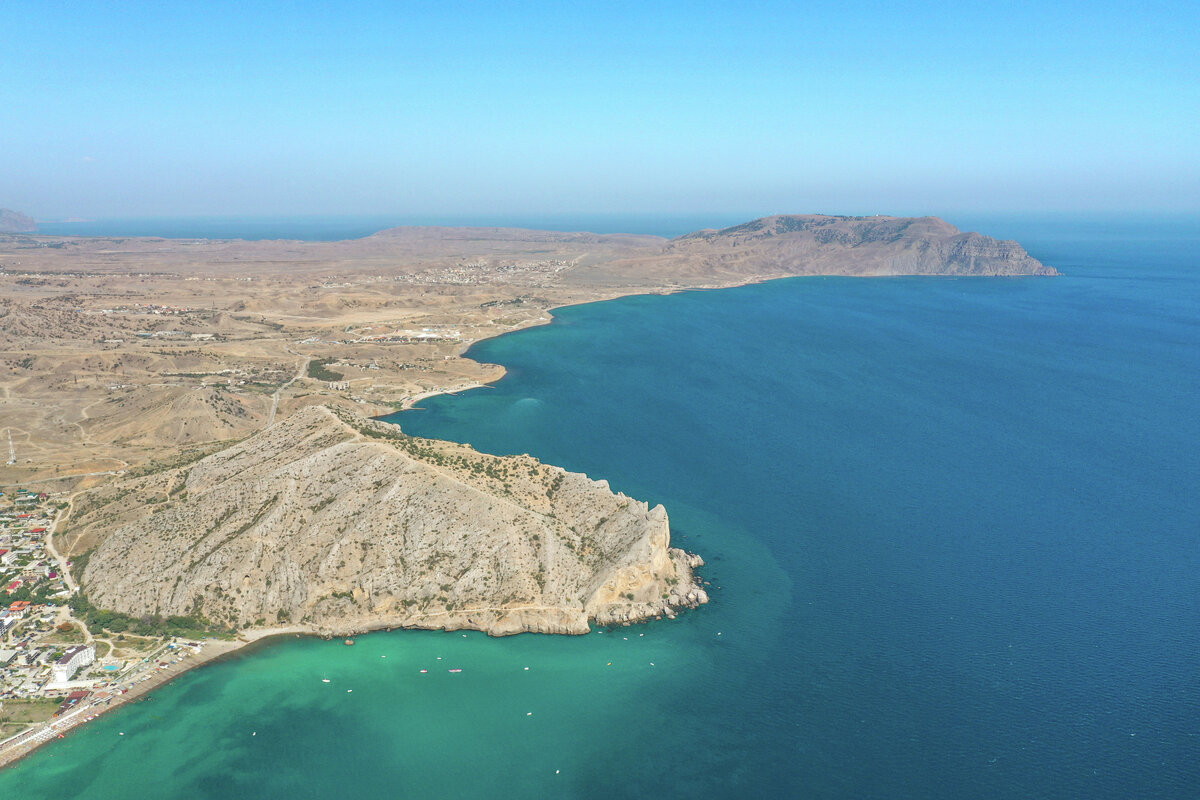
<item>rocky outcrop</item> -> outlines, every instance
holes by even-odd
[[[692,572],[699,559],[671,547],[667,512],[611,491],[606,483],[543,464],[528,456],[502,458],[478,453],[466,445],[408,437],[398,427],[312,406],[242,442],[193,463],[116,483],[78,501],[76,523],[98,544],[83,575],[83,587],[94,605],[136,615],[204,614],[209,620],[239,628],[297,622],[316,632],[337,634],[379,627],[472,628],[499,635],[527,631],[585,633],[590,621],[605,624],[642,620],[708,601]]]
[[[7,209],[0,209],[0,234],[13,233],[28,233],[37,231],[37,224],[35,220],[21,213]]]

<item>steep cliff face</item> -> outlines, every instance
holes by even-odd
[[[746,279],[806,275],[882,276],[887,275],[1054,275],[1058,272],[1034,259],[1015,241],[1001,241],[976,233],[965,233],[937,217],[910,218],[881,216],[857,217],[814,215],[782,215],[763,218],[721,230],[703,230],[668,241],[657,255],[615,262],[578,270],[571,276],[574,280],[597,282],[620,279],[635,281],[651,276],[658,281],[673,281],[680,285],[735,282]]]
[[[497,635],[528,631],[583,633],[590,619],[603,624],[655,617],[708,600],[691,573],[699,559],[672,548],[666,511],[609,491],[608,484],[542,464],[528,456],[499,458],[478,453],[466,446],[404,436],[395,426],[347,416],[313,406],[232,447],[185,466],[107,487],[104,496],[81,504],[79,522],[100,545],[92,554],[82,581],[93,604],[132,614],[205,614],[209,619],[241,628],[289,622],[332,634],[385,626],[481,629]]]

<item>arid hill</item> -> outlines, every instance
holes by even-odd
[[[189,464],[122,479],[78,497],[71,527],[75,544],[95,548],[83,576],[83,586],[94,605],[134,615],[201,615],[238,629],[296,622],[315,632],[343,633],[387,626],[483,630],[496,635],[528,631],[584,633],[590,619],[604,625],[664,615],[708,600],[691,573],[699,559],[671,547],[666,511],[612,492],[606,484],[528,458],[484,456],[465,445],[408,437],[397,427],[321,407],[309,407],[243,442]]]

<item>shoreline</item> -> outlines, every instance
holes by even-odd
[[[527,630],[499,633],[470,625],[458,625],[451,619],[439,625],[414,624],[414,617],[382,619],[340,629],[329,629],[303,625],[248,630],[240,632],[231,640],[205,638],[200,654],[187,654],[181,662],[160,668],[141,679],[122,694],[111,695],[97,702],[79,706],[64,716],[47,721],[13,736],[0,745],[0,772],[60,738],[65,738],[79,727],[129,703],[138,702],[155,690],[195,669],[250,654],[258,647],[264,647],[272,640],[290,636],[319,638],[329,640],[354,637],[371,633],[400,630],[416,630],[454,632],[469,629],[496,638],[522,633],[549,635],[585,635],[594,631],[592,626],[608,629],[618,625],[640,624],[663,618],[673,619],[685,610],[691,610],[708,601],[706,595],[703,601],[672,606],[660,612],[625,621],[613,620],[602,622],[594,618],[587,618],[587,631],[553,630]],[[454,612],[435,612],[423,616],[432,620]],[[703,581],[697,577],[693,588],[703,592]]]
[[[241,654],[249,646],[263,643],[268,639],[285,636],[291,633],[303,636],[303,630],[297,629],[264,629],[257,631],[248,631],[231,640],[213,639],[203,640],[203,648],[199,654],[189,654],[180,663],[156,670],[138,681],[124,693],[111,695],[98,702],[80,706],[62,717],[55,718],[10,737],[0,751],[0,771],[9,767],[59,738],[64,738],[81,726],[129,703],[140,701],[145,696],[194,669],[226,659],[235,654]]]
[[[344,631],[323,630],[306,626],[293,626],[239,632],[234,640],[205,640],[204,648],[198,656],[190,655],[181,663],[172,665],[141,681],[125,692],[79,708],[60,718],[54,719],[18,734],[0,744],[0,770],[4,770],[62,736],[67,736],[78,727],[128,703],[135,702],[193,669],[245,654],[248,647],[263,644],[271,639],[289,635],[326,638],[350,637],[378,631],[405,630],[475,630],[494,635],[480,628],[413,625],[411,617],[403,620],[383,620],[364,626],[350,626]],[[694,287],[650,287],[640,290],[550,307],[546,311],[546,317],[517,328],[482,337],[462,347],[456,355],[465,359],[470,349],[481,342],[553,323],[556,319],[554,312],[560,309],[638,296],[667,295],[690,291],[702,291],[731,288],[765,282],[773,278],[757,277],[728,285]],[[434,389],[415,395],[404,402],[402,407],[374,417],[379,419],[413,409],[416,403],[431,397],[489,387],[507,375],[507,369],[500,365],[501,371],[496,378],[485,383],[475,382],[444,388]],[[563,631],[544,631],[546,635],[581,635]],[[682,606],[669,610],[671,618],[687,607]],[[604,623],[588,619],[589,633],[591,624],[608,628]],[[656,617],[650,616],[636,621],[647,622]],[[441,616],[450,612],[439,612],[430,616]],[[21,743],[10,743],[20,737]],[[521,631],[535,634],[541,631]]]
[[[348,637],[377,631],[403,629],[426,630],[481,630],[477,628],[414,625],[408,620],[383,620],[364,626],[350,626],[343,632],[300,626],[240,631],[233,640],[206,639],[200,654],[186,656],[182,662],[152,672],[122,694],[112,695],[98,702],[80,706],[62,717],[40,724],[10,738],[0,751],[0,770],[7,768],[61,736],[66,736],[78,727],[128,703],[136,701],[191,670],[237,655],[244,655],[251,645],[264,645],[268,640],[289,635],[329,638]],[[554,312],[560,309],[638,296],[665,296],[684,292],[720,290],[760,284],[790,278],[818,278],[832,276],[780,274],[767,276],[749,276],[745,279],[717,285],[661,287],[630,287],[628,292],[619,291],[603,297],[566,303],[546,309],[547,317],[516,328],[487,335],[461,347],[457,354],[466,359],[471,348],[484,341],[553,323],[556,318]],[[507,375],[507,369],[498,364],[502,370],[496,378],[485,383],[474,382],[420,393],[405,401],[400,409],[394,409],[375,418],[390,416],[414,408],[417,402],[440,395],[457,393],[490,386]],[[833,276],[838,277],[910,277],[909,276]],[[588,623],[603,627],[608,625],[589,619]],[[923,275],[918,277],[965,277],[959,276]],[[647,622],[655,618],[651,616],[635,621]],[[671,616],[686,607],[672,609]],[[1022,275],[1006,277],[1035,277]],[[437,616],[451,612],[438,612]]]
[[[693,286],[653,287],[629,287],[631,291],[614,293],[609,296],[564,303],[546,308],[546,319],[533,320],[528,323],[509,330],[495,332],[463,345],[454,356],[482,363],[466,354],[478,344],[535,328],[552,325],[556,319],[555,312],[562,309],[588,305],[635,297],[666,296],[689,292],[713,291],[737,288],[792,278],[830,277],[819,275],[782,275],[750,276],[743,280],[724,284]],[[508,375],[507,367],[497,364],[501,371],[497,378],[484,382],[473,382],[454,388],[433,389],[418,394],[404,401],[401,408],[371,417],[378,420],[409,410],[420,410],[416,404],[429,398],[447,394],[452,395],[479,388],[488,388]]]

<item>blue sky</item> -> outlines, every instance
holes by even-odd
[[[0,204],[49,220],[68,216],[706,212],[927,213],[1033,211],[1200,211],[1200,2],[1175,3],[884,3],[456,3],[2,3],[0,15]]]

